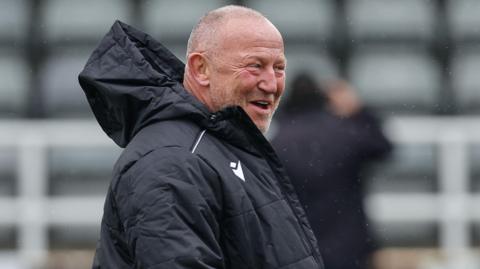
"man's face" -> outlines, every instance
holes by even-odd
[[[228,22],[219,38],[219,48],[208,57],[212,65],[210,80],[210,106],[215,112],[228,106],[235,105],[242,107],[259,129],[265,133],[268,129],[273,115],[278,105],[284,90],[285,80],[285,68],[286,64],[283,41],[281,35],[272,24],[265,20],[237,19]]]

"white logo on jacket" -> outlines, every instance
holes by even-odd
[[[244,175],[243,172],[240,161],[237,162],[239,163],[232,162],[230,163],[230,167],[231,167],[234,174],[238,177],[244,181],[245,181]]]

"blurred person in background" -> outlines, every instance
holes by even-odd
[[[314,269],[323,267],[315,238],[293,189],[265,135],[284,89],[286,61],[282,36],[272,23],[257,11],[237,6],[228,6],[207,13],[192,30],[187,47],[187,61],[186,66],[164,47],[148,35],[117,21],[89,59],[79,78],[94,113],[104,131],[121,147],[126,147],[116,164],[104,208],[100,237],[93,268],[216,268],[240,269],[251,268],[273,269],[277,268]]]
[[[305,73],[301,73],[292,82],[290,94],[280,113],[277,131],[272,142],[292,181],[306,212],[316,236],[326,269],[362,269],[369,268],[369,258],[375,247],[363,207],[364,171],[367,164],[374,160],[384,159],[393,147],[383,134],[378,121],[367,108],[363,106],[353,89],[346,81],[338,80],[328,82],[323,90],[313,77]]]

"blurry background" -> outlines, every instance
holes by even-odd
[[[310,69],[320,80],[342,76],[357,88],[363,101],[377,109],[385,123],[385,130],[397,147],[391,160],[375,168],[370,177],[366,203],[371,224],[382,247],[375,257],[378,268],[455,268],[459,269],[480,268],[480,196],[480,79],[480,0],[231,0],[0,0],[0,268],[90,268],[99,227],[104,197],[109,182],[111,169],[120,151],[101,131],[95,121],[77,81],[77,76],[97,43],[117,18],[153,35],[183,60],[189,32],[200,16],[209,10],[229,3],[245,5],[263,12],[285,36],[289,78],[301,70]]]

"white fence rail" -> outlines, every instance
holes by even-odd
[[[15,252],[20,268],[30,269],[44,261],[48,252],[48,228],[54,225],[82,226],[99,224],[102,212],[104,196],[73,197],[48,195],[47,189],[49,176],[47,152],[49,148],[56,147],[82,148],[89,146],[112,148],[116,146],[101,130],[97,123],[91,121],[0,121],[0,150],[13,147],[17,153],[16,172],[18,182],[18,195],[0,198],[0,226],[14,226],[18,228],[18,248]],[[368,213],[376,222],[434,222],[440,225],[440,243],[448,258],[446,268],[460,268],[469,244],[470,233],[469,224],[473,222],[480,222],[480,207],[476,206],[480,201],[480,195],[469,192],[470,166],[468,155],[469,144],[474,143],[480,144],[480,117],[394,117],[386,122],[385,129],[390,138],[397,144],[409,144],[432,143],[439,147],[438,158],[439,191],[435,193],[400,194],[396,193],[380,193],[369,196],[366,201]]]

